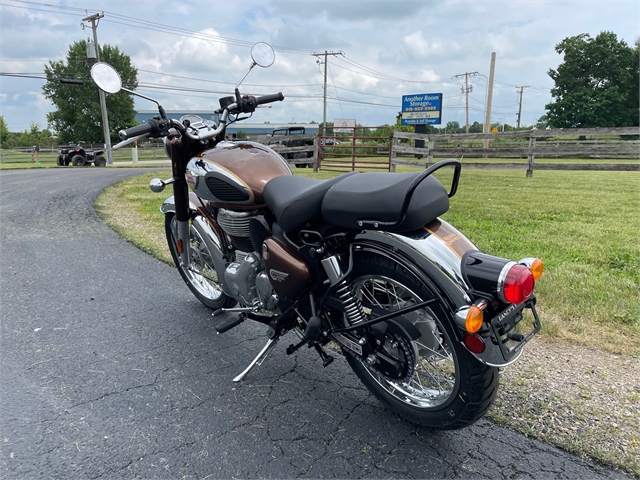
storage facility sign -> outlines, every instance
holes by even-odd
[[[345,119],[335,118],[334,121],[334,127],[333,129],[334,133],[348,133],[353,134],[356,126],[356,119]]]
[[[429,124],[440,124],[442,113],[442,93],[432,93],[430,94],[424,94],[404,95],[402,98],[402,125]]]

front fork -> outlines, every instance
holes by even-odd
[[[185,268],[189,268],[191,264],[190,253],[190,227],[189,222],[190,218],[188,186],[186,182],[186,166],[188,155],[188,145],[183,143],[183,139],[179,134],[174,136],[171,135],[165,139],[172,161],[173,185],[175,204],[175,213],[178,226],[178,232],[177,249],[180,256],[181,265]]]
[[[190,225],[188,221],[178,221],[178,252],[180,256],[180,260],[181,264],[185,269],[189,268],[191,264],[190,247]]]

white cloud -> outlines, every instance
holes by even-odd
[[[402,38],[402,43],[412,57],[419,58],[426,58],[454,53],[460,50],[460,46],[455,40],[440,38],[436,36],[429,38],[425,38],[422,31],[418,30]]]
[[[49,99],[46,98],[42,93],[38,92],[30,91],[28,94],[35,98],[28,102],[40,110],[48,110],[52,105]]]

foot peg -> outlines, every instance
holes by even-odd
[[[241,314],[236,318],[232,318],[221,324],[214,327],[219,335],[239,325],[244,321],[246,317]]]
[[[250,307],[243,307],[241,308],[223,308],[216,310],[212,313],[212,316],[216,316],[229,312],[249,312],[254,310],[254,308]]]

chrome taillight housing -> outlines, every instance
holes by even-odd
[[[473,289],[479,292],[492,295],[504,303],[521,304],[530,298],[533,292],[536,280],[542,274],[542,263],[539,259],[527,258],[518,263],[502,258],[493,256],[477,251],[469,251],[463,256],[461,268],[464,279]]]

